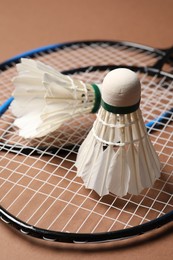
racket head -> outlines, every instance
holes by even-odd
[[[85,189],[81,180],[76,175],[76,169],[74,165],[78,149],[91,127],[96,115],[86,115],[72,119],[55,132],[41,139],[25,140],[18,136],[18,131],[13,125],[14,118],[9,110],[1,117],[1,166],[0,189],[1,218],[18,229],[23,233],[46,240],[75,243],[92,242],[102,242],[125,238],[141,234],[167,223],[173,219],[173,203],[172,199],[173,177],[172,173],[173,165],[171,156],[173,143],[172,136],[173,128],[171,111],[169,117],[165,116],[165,122],[160,122],[159,129],[154,123],[148,132],[162,163],[161,177],[152,188],[144,190],[139,196],[128,195],[122,199],[110,194],[101,198],[93,191]],[[161,72],[144,67],[130,66],[127,62],[124,66],[129,67],[138,73],[142,86],[142,95],[141,106],[145,123],[150,121],[161,115],[172,107],[172,75],[167,72]],[[119,66],[103,66],[102,60],[100,65],[86,66],[86,62],[82,59],[83,68],[80,68],[81,64],[74,69],[74,61],[67,62],[65,73],[88,82],[102,82],[103,78],[110,70]],[[9,80],[16,74],[15,68],[11,67],[1,72],[1,77],[8,73],[5,80],[1,78],[1,93],[8,89],[4,97],[10,96],[13,88]],[[59,69],[63,61],[56,58],[56,64],[50,62],[46,53],[46,63]],[[34,57],[43,61],[44,55]]]

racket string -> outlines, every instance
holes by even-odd
[[[76,171],[74,164],[78,148],[91,127],[96,116],[85,115],[82,121],[80,116],[67,123],[59,130],[41,139],[31,140],[23,140],[18,134],[12,123],[14,119],[9,112],[1,118],[1,159],[0,196],[0,203],[16,216],[33,225],[47,229],[69,232],[89,232],[93,233],[98,232],[107,232],[115,230],[124,229],[148,222],[173,210],[172,193],[173,182],[172,167],[172,158],[171,154],[173,142],[171,138],[172,127],[171,118],[165,123],[159,123],[161,127],[158,129],[153,125],[150,132],[150,137],[153,142],[163,164],[162,169],[162,175],[152,188],[144,191],[138,196],[134,196],[128,195],[121,199],[111,195],[100,198],[92,191],[85,189],[80,179],[76,177]],[[51,51],[46,54],[36,55],[35,58],[53,66],[59,70],[69,69],[73,67],[84,67],[89,65],[110,64],[114,64],[141,65],[145,66],[152,65],[158,59],[158,55],[128,47],[119,45],[111,46],[111,52],[104,43],[99,49],[96,44],[92,46],[83,45],[81,48],[76,47],[71,49],[61,50],[54,52]],[[164,110],[169,110],[172,105],[171,98],[172,84],[170,79],[166,76],[159,77],[138,71],[142,84],[142,108],[145,120],[147,122],[162,114]],[[72,76],[88,82],[102,82],[103,77],[107,74],[108,70],[102,71],[97,70],[93,72],[89,70]],[[15,69],[11,67],[8,71],[1,73],[0,77],[5,77],[0,86],[4,101],[11,94],[12,86],[9,79],[15,75]],[[23,150],[24,147],[30,149],[27,156]],[[19,148],[16,152],[12,151],[15,146]],[[36,155],[32,152],[39,151]],[[5,146],[9,145],[8,150]]]

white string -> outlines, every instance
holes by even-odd
[[[153,218],[150,214],[158,217],[166,213],[169,209],[173,208],[172,203],[172,196],[171,189],[173,186],[171,167],[172,153],[171,151],[173,143],[170,133],[173,125],[168,122],[163,128],[149,134],[161,158],[164,162],[161,179],[157,181],[155,186],[138,196],[127,196],[121,199],[111,195],[104,198],[99,198],[94,192],[85,189],[80,179],[76,177],[76,170],[74,167],[75,158],[76,154],[75,147],[78,147],[91,127],[95,118],[88,116],[84,116],[83,122],[81,119],[74,119],[74,126],[70,123],[65,124],[69,130],[69,134],[64,136],[63,129],[56,133],[55,137],[53,132],[49,137],[45,137],[40,140],[34,140],[37,150],[40,146],[55,146],[60,151],[57,144],[71,143],[77,137],[73,150],[67,149],[64,155],[57,153],[53,155],[47,151],[43,152],[36,156],[32,155],[26,156],[19,151],[17,154],[12,154],[10,150],[2,151],[0,159],[0,201],[6,208],[19,217],[23,217],[26,222],[50,229],[60,227],[60,231],[77,232],[81,232],[88,230],[93,233],[99,231],[109,231],[121,228],[125,228],[148,221]],[[95,44],[95,48],[86,46],[87,53],[85,49],[61,51],[58,53],[52,53],[43,57],[37,57],[42,61],[51,65],[53,64],[58,70],[70,68],[76,64],[82,67],[101,63],[108,64],[112,63],[121,64],[126,60],[128,65],[133,64],[152,64],[156,59],[155,55],[139,51],[135,52],[134,48],[129,49],[121,46],[111,47],[111,53],[106,44],[98,48]],[[165,84],[166,78],[149,77],[147,74],[138,73],[143,84],[143,96],[141,106],[145,121],[149,121],[171,107],[170,93],[171,83],[167,89],[162,89],[162,85]],[[25,141],[19,138],[16,133],[11,127],[12,118],[9,111],[1,120],[0,130],[3,134],[0,141],[5,144],[13,143],[15,139],[18,145],[24,143],[26,147],[31,145],[30,140]],[[4,71],[2,82],[0,74],[0,92],[3,88],[2,97],[4,100],[11,95],[11,90],[12,86],[9,80],[15,73],[15,69],[10,69],[8,76]],[[101,81],[106,72],[90,72],[76,76],[80,79],[85,79],[89,82]],[[7,122],[8,127],[5,134],[3,125]],[[66,218],[65,224],[61,222],[62,218]],[[163,95],[165,100],[162,106]],[[170,153],[165,151],[166,146]],[[51,213],[51,222],[48,221]],[[77,218],[79,221],[78,225],[76,225]],[[160,208],[156,205],[159,204]],[[51,54],[53,58],[52,62]]]

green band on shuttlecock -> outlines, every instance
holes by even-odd
[[[95,102],[92,110],[91,113],[95,113],[99,110],[101,101],[101,95],[99,87],[95,84],[92,84],[93,90],[94,88],[95,96]]]
[[[108,104],[102,100],[101,99],[101,104],[104,109],[109,112],[116,114],[127,114],[131,113],[135,111],[139,108],[140,102],[140,100],[138,101],[139,102],[131,106],[124,107],[120,107],[112,106]]]

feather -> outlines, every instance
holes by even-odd
[[[144,188],[148,188],[152,186],[156,179],[160,177],[160,166],[159,159],[147,134],[141,112],[139,107],[140,93],[140,84],[135,73],[125,69],[118,69],[108,73],[103,82],[102,87],[102,97],[101,106],[98,112],[97,117],[90,132],[80,147],[76,161],[77,173],[83,180],[86,188],[93,189],[101,196],[111,193],[121,197],[130,194],[138,195]],[[126,103],[129,102],[130,97],[132,100],[132,104],[126,107]],[[107,80],[107,76],[114,80],[114,82]],[[130,93],[130,89],[134,93],[138,93],[133,95]],[[114,76],[118,74],[117,78]],[[114,90],[115,85],[117,88]]]
[[[32,138],[41,137],[54,131],[62,125],[66,121],[72,118],[91,112],[95,108],[95,100],[98,99],[98,110],[100,97],[99,90],[96,92],[94,87],[79,80],[73,79],[71,77],[64,75],[53,68],[40,62],[29,59],[21,59],[21,63],[17,64],[18,75],[12,79],[15,89],[13,93],[14,99],[11,105],[11,110],[15,117],[14,125],[19,128],[19,135],[25,138]]]

